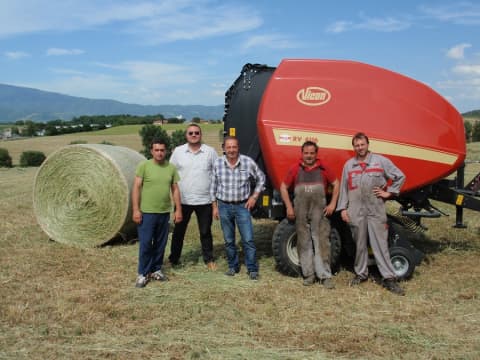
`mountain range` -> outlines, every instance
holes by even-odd
[[[30,120],[38,122],[44,122],[52,120],[70,120],[74,117],[85,115],[110,115],[125,114],[143,116],[161,114],[166,118],[181,116],[188,120],[194,117],[210,120],[222,120],[224,109],[223,105],[212,106],[194,105],[146,105],[132,104],[106,99],[92,99],[72,96],[30,88],[14,86],[0,83],[0,123],[13,122],[20,120]]]

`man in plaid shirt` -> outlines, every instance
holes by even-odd
[[[232,277],[241,270],[235,243],[235,225],[236,223],[241,237],[247,270],[251,280],[258,280],[258,266],[256,256],[256,249],[253,237],[253,228],[250,211],[255,205],[261,192],[264,188],[265,176],[253,159],[239,153],[239,146],[238,139],[234,137],[226,137],[224,141],[224,156],[217,159],[214,165],[211,187],[211,196],[216,199],[213,203],[213,217],[220,220],[223,233],[229,269],[225,274]],[[251,179],[255,184],[255,188],[251,192]]]

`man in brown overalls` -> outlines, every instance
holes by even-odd
[[[350,285],[358,285],[368,279],[368,244],[369,242],[380,273],[383,278],[382,285],[387,289],[395,294],[404,295],[404,290],[398,285],[390,257],[388,246],[388,230],[385,201],[398,193],[405,180],[405,175],[386,157],[368,151],[369,139],[364,133],[358,133],[352,138],[352,143],[356,156],[348,160],[344,165],[340,189],[340,193],[337,211],[341,211],[341,218],[350,225],[356,246],[356,253],[354,267],[356,275],[351,281]],[[386,184],[388,179],[392,181],[390,185]]]
[[[280,187],[281,195],[286,207],[288,220],[296,220],[297,246],[301,267],[304,279],[303,284],[307,286],[312,285],[318,277],[321,284],[328,289],[334,288],[330,265],[330,222],[325,216],[331,215],[335,210],[339,189],[339,182],[334,174],[330,170],[325,168],[317,157],[318,147],[316,143],[307,140],[302,146],[302,160],[291,167]],[[327,206],[326,202],[326,190],[329,183],[333,186],[331,200]],[[292,186],[294,190],[294,206],[290,199],[288,190]]]

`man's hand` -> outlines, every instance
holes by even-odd
[[[212,206],[212,215],[215,220],[219,220],[220,217],[219,216],[218,206],[217,203],[213,203]]]
[[[134,209],[133,213],[133,217],[132,215],[133,221],[137,224],[141,224],[142,220],[142,215],[141,211],[137,210],[135,211]]]
[[[347,210],[345,209],[341,211],[341,217],[344,222],[349,223],[350,223],[350,221]]]
[[[295,215],[294,208],[291,206],[286,206],[286,208],[287,218],[292,221],[295,220]]]
[[[378,198],[381,198],[385,199],[385,200],[390,198],[392,194],[389,192],[383,190],[382,188],[378,187],[374,187],[373,190],[374,195]]]
[[[180,223],[183,219],[183,217],[181,209],[176,209],[174,213],[174,219],[173,219],[175,224]]]
[[[327,205],[324,209],[324,215],[328,216],[332,215],[335,210],[336,206],[336,204],[333,204],[331,203]]]
[[[250,211],[255,205],[257,200],[258,199],[253,196],[250,196],[247,200],[245,204],[245,208],[246,208]]]

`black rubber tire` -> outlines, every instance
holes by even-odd
[[[295,224],[287,219],[283,219],[276,227],[272,239],[272,247],[274,258],[276,262],[277,268],[280,272],[286,275],[296,277],[301,276],[301,268],[299,262],[298,254],[296,248],[296,242],[297,240]],[[332,271],[336,268],[340,257],[341,249],[341,238],[337,228],[331,227],[330,237],[331,251],[331,265]]]
[[[398,280],[405,280],[411,277],[414,271],[416,266],[411,253],[410,249],[395,246],[390,248],[389,247],[390,257]]]

